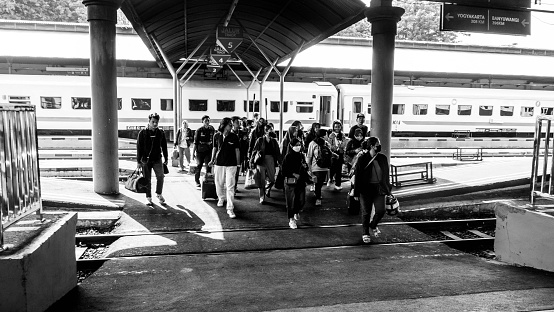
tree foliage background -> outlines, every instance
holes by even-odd
[[[452,32],[442,32],[439,30],[440,20],[440,4],[418,0],[406,0],[402,1],[393,1],[393,5],[404,8],[405,12],[401,20],[398,24],[398,30],[397,39],[403,40],[442,42],[456,42],[458,37],[458,33]],[[371,24],[365,19],[335,34],[339,36],[371,38]]]

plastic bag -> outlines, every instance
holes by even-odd
[[[260,188],[260,174],[257,170],[249,169],[246,176],[245,183],[245,189],[255,189]]]

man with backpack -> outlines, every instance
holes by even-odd
[[[321,206],[321,189],[325,182],[330,166],[331,168],[332,158],[339,156],[332,152],[328,143],[325,139],[327,131],[321,128],[316,134],[316,138],[309,144],[307,154],[307,163],[314,179],[315,187],[315,199],[316,197],[315,206]]]

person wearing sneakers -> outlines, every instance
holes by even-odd
[[[153,168],[157,182],[156,187],[156,193],[160,204],[164,204],[165,200],[162,194],[164,178],[164,173],[163,164],[167,165],[168,161],[167,141],[163,130],[158,128],[160,117],[157,113],[149,114],[149,122],[147,127],[139,132],[137,139],[137,165],[142,167],[143,175],[148,182],[146,191],[147,205],[153,206],[151,190],[151,172]],[[162,153],[163,155],[163,163],[162,160]]]
[[[291,151],[285,155],[282,165],[285,181],[284,185],[285,193],[286,205],[290,228],[295,229],[300,218],[299,213],[305,204],[306,188],[306,177],[308,169],[304,156],[302,153],[302,142],[297,138],[292,138],[290,145]]]
[[[363,148],[369,151],[360,155],[354,169],[355,178],[354,179],[354,199],[360,201],[360,206],[362,213],[362,229],[363,227],[362,239],[364,243],[371,243],[370,230],[376,238],[380,233],[377,227],[379,222],[385,214],[385,195],[390,195],[392,187],[389,175],[389,163],[386,155],[380,153],[381,149],[381,145],[378,137],[370,137],[364,143]]]
[[[223,207],[226,201],[227,212],[230,218],[235,218],[234,208],[235,180],[235,176],[236,172],[240,166],[240,146],[239,137],[231,131],[233,124],[231,118],[226,117],[221,120],[218,130],[213,139],[213,148],[211,160],[208,166],[214,166],[214,176],[218,200],[217,207]]]
[[[358,113],[357,116],[356,120],[357,124],[351,127],[349,133],[348,137],[351,139],[355,139],[356,130],[359,129],[362,131],[362,135],[364,139],[368,134],[368,127],[364,124],[365,120],[365,115],[362,113]]]
[[[197,161],[197,165],[195,175],[195,180],[197,188],[201,188],[200,181],[200,175],[202,167],[204,163],[208,164],[211,160],[212,151],[213,147],[213,137],[215,133],[215,129],[210,125],[210,117],[206,114],[202,119],[203,126],[196,130],[194,141],[193,154],[193,158],[195,157]],[[207,166],[206,169],[206,173],[211,173],[211,167]]]
[[[320,129],[316,134],[315,138],[308,147],[307,156],[307,163],[314,179],[315,187],[314,191],[316,200],[315,203],[316,207],[321,205],[321,190],[327,176],[328,171],[331,165],[331,159],[333,156],[328,144],[325,140],[327,133],[325,129]],[[339,156],[335,154],[335,156]]]
[[[346,148],[346,137],[342,131],[342,123],[338,120],[333,122],[333,129],[327,140],[332,152],[337,154],[339,156],[332,159],[332,162],[330,170],[330,175],[328,184],[329,188],[332,184],[333,178],[335,183],[335,190],[342,190],[341,182],[342,176],[342,166],[344,162],[344,156]]]
[[[259,198],[262,205],[265,201],[265,196],[270,197],[270,191],[275,182],[276,167],[281,160],[278,141],[270,136],[272,127],[266,124],[264,127],[265,134],[257,139],[252,150],[252,155],[250,159],[251,168],[256,168],[259,174],[260,178]],[[257,154],[261,155],[259,160],[256,164],[255,159]],[[266,186],[266,179],[268,183]]]

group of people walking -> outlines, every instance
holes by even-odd
[[[365,118],[364,114],[358,114],[357,121],[348,134],[343,133],[343,124],[336,120],[329,131],[322,129],[320,123],[314,123],[306,134],[301,121],[295,121],[287,130],[279,144],[273,125],[255,113],[253,122],[239,117],[226,117],[221,120],[217,129],[210,125],[210,116],[202,116],[202,126],[193,133],[189,127],[187,121],[183,121],[182,128],[177,131],[174,147],[179,153],[179,168],[185,172],[184,161],[185,157],[192,171],[190,147],[192,146],[192,158],[196,160],[194,177],[197,188],[201,188],[200,173],[205,164],[207,174],[213,174],[218,198],[217,207],[225,207],[230,218],[235,218],[234,204],[239,174],[249,171],[257,177],[259,203],[264,204],[271,195],[273,187],[284,190],[289,228],[296,229],[300,218],[299,214],[306,202],[306,191],[308,184],[315,195],[315,206],[322,206],[322,189],[325,184],[341,192],[343,171],[347,170],[352,174],[353,189],[351,193],[355,200],[359,200],[362,213],[363,241],[367,243],[371,241],[370,234],[377,236],[380,232],[376,226],[385,213],[385,195],[390,194],[389,166],[387,157],[380,153],[380,143],[377,137],[366,138],[369,129],[364,124]],[[163,130],[158,128],[159,116],[154,113],[149,116],[148,128],[140,130],[137,141],[137,160],[145,178],[150,181],[152,168],[157,178],[156,195],[161,204],[165,203],[162,193],[163,188],[164,168],[168,162],[167,142]],[[153,205],[150,182],[146,195],[148,205]]]

